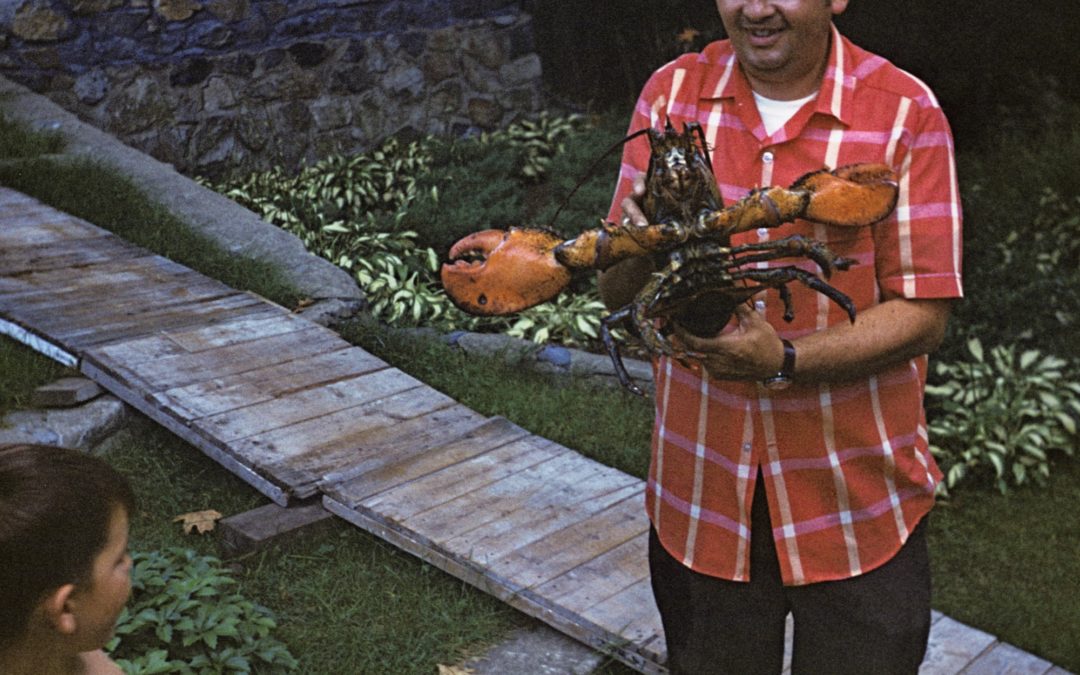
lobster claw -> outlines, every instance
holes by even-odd
[[[803,190],[809,192],[810,198],[803,217],[809,220],[831,225],[860,227],[870,225],[887,217],[896,205],[898,194],[897,177],[889,166],[882,164],[854,164],[841,167],[831,172],[823,170],[804,175],[792,187],[792,191]]]
[[[570,282],[571,272],[556,260],[553,249],[563,241],[552,233],[543,230],[512,227],[509,231],[487,230],[468,235],[454,244],[449,253],[450,262],[441,267],[441,278],[445,289],[453,302],[464,311],[480,315],[504,315],[520,311],[554,298]]]

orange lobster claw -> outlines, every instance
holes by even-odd
[[[889,166],[882,164],[854,164],[841,167],[831,172],[817,171],[802,177],[792,186],[792,190],[804,189],[810,193],[810,200],[803,217],[812,221],[833,225],[863,227],[888,217],[897,203],[898,191],[897,177]]]
[[[512,227],[509,231],[487,230],[468,235],[454,244],[449,253],[450,262],[443,265],[440,272],[443,285],[452,301],[465,312],[481,315],[503,315],[520,311],[554,298],[570,282],[571,272],[555,260],[553,249],[562,241],[558,236],[543,230]]]

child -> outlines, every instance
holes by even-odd
[[[102,461],[76,451],[39,445],[0,445],[0,672],[8,675],[115,674],[121,671],[101,649],[114,632],[115,623],[129,595],[131,558],[127,555],[128,519],[134,508],[133,494],[125,479]]]

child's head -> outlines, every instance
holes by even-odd
[[[40,445],[0,445],[0,608],[0,653],[24,636],[38,611],[81,650],[98,649],[110,637],[115,620],[127,597],[129,562],[126,553],[128,516],[134,509],[134,497],[126,480],[103,461],[76,451]]]

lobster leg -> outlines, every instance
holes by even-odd
[[[781,287],[789,282],[798,281],[811,289],[824,295],[843,308],[848,315],[850,321],[854,323],[856,311],[853,303],[848,296],[814,275],[799,268],[791,266],[782,267],[762,270],[758,269],[733,271],[730,276],[734,280],[745,279],[758,282],[762,285],[757,290]],[[786,310],[790,311],[790,307],[786,304]]]
[[[631,317],[634,305],[630,304],[601,319],[600,330],[601,341],[612,362],[617,380],[623,388],[638,396],[644,396],[643,390],[632,381],[626,368],[617,344],[614,339],[611,332],[612,326],[626,321]]]

